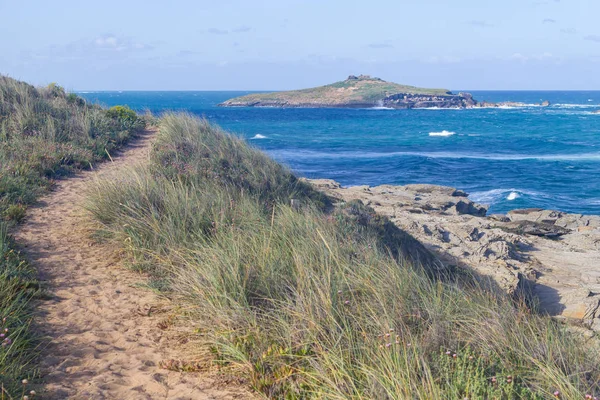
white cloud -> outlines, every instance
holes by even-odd
[[[533,61],[557,61],[561,60],[561,58],[553,55],[552,53],[547,52],[539,54],[524,55],[521,53],[514,53],[504,59],[524,62]]]
[[[126,51],[147,50],[153,48],[152,46],[131,40],[133,39],[124,37],[120,37],[110,34],[106,34],[96,38],[91,41],[91,47],[100,50],[111,50],[121,52]],[[74,47],[85,49],[86,45],[85,43],[76,43]]]
[[[598,42],[600,43],[600,35],[589,35],[584,38],[584,39],[589,41]]]
[[[382,49],[391,48],[395,47],[392,44],[384,42],[381,42],[377,43],[372,43],[368,45],[369,48],[378,49]]]
[[[485,21],[479,20],[471,20],[473,21],[469,21],[465,22],[465,24],[477,27],[485,28],[488,27],[493,27],[494,25]]]
[[[561,33],[568,34],[574,34],[578,33],[577,29],[573,28],[564,28],[566,29],[561,29]]]

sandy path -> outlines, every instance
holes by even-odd
[[[40,366],[45,386],[41,398],[58,399],[227,399],[249,398],[253,396],[240,387],[217,388],[215,376],[207,373],[182,373],[164,370],[159,367],[160,361],[181,356],[182,350],[173,345],[173,333],[158,326],[168,315],[169,303],[151,292],[134,286],[144,281],[144,277],[122,267],[114,251],[108,247],[91,241],[85,227],[85,217],[81,207],[85,185],[91,180],[110,173],[119,168],[142,162],[147,158],[153,134],[150,130],[136,140],[111,162],[98,165],[94,171],[82,172],[71,178],[59,181],[54,191],[40,201],[39,205],[30,209],[27,220],[14,235],[24,252],[39,270],[40,279],[51,295],[40,302],[38,324],[42,334],[51,338],[50,344],[43,350]]]

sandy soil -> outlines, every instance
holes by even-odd
[[[221,376],[214,372],[185,373],[166,370],[160,367],[161,361],[192,356],[174,339],[178,334],[168,321],[172,318],[174,305],[150,291],[139,287],[145,278],[123,267],[116,252],[108,246],[92,241],[86,228],[86,217],[81,207],[87,182],[121,168],[143,162],[147,159],[154,132],[148,131],[124,150],[114,161],[98,165],[95,170],[83,172],[57,183],[55,190],[29,210],[27,221],[14,234],[23,251],[38,268],[42,285],[47,289],[49,296],[38,304],[37,328],[51,340],[42,351],[40,366],[44,387],[38,397],[50,399],[237,399],[253,398],[252,394],[238,384],[224,384]]]

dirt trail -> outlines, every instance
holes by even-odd
[[[214,373],[181,373],[160,369],[160,360],[175,358],[183,352],[172,344],[173,333],[159,328],[160,322],[168,315],[160,312],[169,309],[170,305],[150,291],[134,286],[144,281],[143,277],[119,265],[119,258],[111,248],[92,242],[85,227],[86,219],[81,207],[86,184],[97,177],[104,176],[119,168],[135,165],[147,159],[153,132],[148,131],[124,150],[114,161],[98,165],[94,171],[82,172],[69,179],[59,181],[54,191],[29,210],[27,221],[14,234],[23,251],[38,268],[42,282],[50,294],[49,298],[40,302],[38,324],[42,334],[51,338],[50,344],[43,350],[40,368],[46,388],[37,397],[52,399],[242,399],[254,397],[242,387],[218,388]]]

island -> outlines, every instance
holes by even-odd
[[[477,102],[470,93],[462,92],[455,94],[446,89],[428,89],[394,83],[366,75],[351,75],[345,80],[323,86],[307,89],[266,93],[256,93],[230,99],[220,104],[221,107],[267,107],[290,108],[379,108],[402,109],[432,108],[453,109],[482,108],[515,107],[526,106],[528,104],[513,102],[492,103],[488,102]],[[540,104],[540,106],[549,106],[548,101]]]

